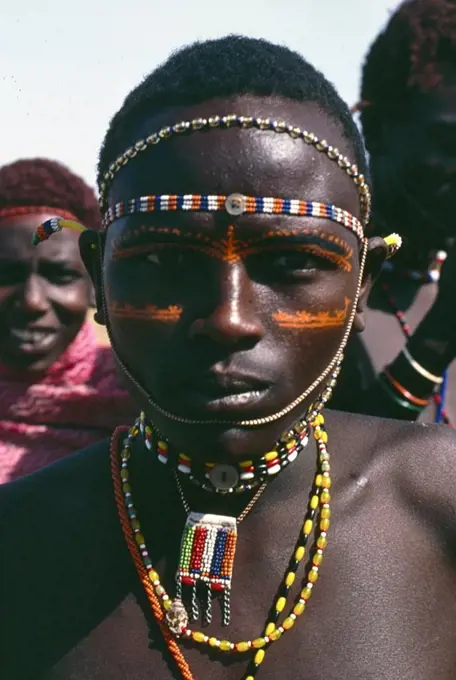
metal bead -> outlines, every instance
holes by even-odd
[[[307,131],[303,131],[302,136],[303,140],[308,144],[311,144],[313,141],[311,133],[310,133]]]
[[[288,131],[290,136],[293,138],[297,138],[301,136],[302,134],[302,132],[300,128],[298,127],[290,127]]]
[[[208,121],[210,127],[216,127],[220,126],[220,122],[221,122],[220,116],[213,116],[209,118]]]
[[[190,129],[190,123],[187,121],[183,121],[178,123],[173,126],[173,130],[174,132],[179,134],[184,132]]]
[[[147,147],[146,141],[144,140],[138,140],[135,144],[135,149],[138,151],[142,151],[146,149]]]
[[[172,131],[171,127],[167,126],[163,128],[158,132],[158,136],[161,138],[159,139],[167,139],[172,135]]]
[[[159,143],[160,139],[159,135],[155,133],[146,138],[146,141],[148,145],[155,145]]]
[[[279,133],[283,133],[287,131],[287,126],[285,122],[280,120],[281,121],[273,121],[272,125],[274,130]]]
[[[315,145],[317,150],[322,151],[326,151],[330,148],[327,141],[325,140],[318,140]]]
[[[196,118],[198,119],[193,119],[191,122],[191,128],[196,131],[200,130],[206,126],[208,121],[204,118]]]
[[[263,130],[270,129],[271,123],[270,119],[266,118],[265,119],[259,118],[258,117],[257,122],[258,126],[260,130]]]
[[[238,122],[238,116],[235,114],[230,114],[226,116],[225,116],[221,119],[223,124],[227,127],[230,127],[234,124]]]
[[[247,129],[253,127],[254,123],[254,118],[252,117],[239,117],[239,121],[242,127]]]

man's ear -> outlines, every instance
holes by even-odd
[[[379,274],[383,265],[389,254],[390,249],[387,242],[382,237],[373,237],[368,240],[368,249],[361,291],[358,301],[356,313],[353,325],[354,332],[362,332],[365,328],[365,311],[369,295],[373,285]]]
[[[88,229],[81,234],[79,241],[79,246],[81,257],[91,279],[94,287],[96,312],[93,319],[100,325],[106,325],[105,315],[104,314],[102,290],[103,286],[101,266],[103,259],[105,240],[105,235]]]

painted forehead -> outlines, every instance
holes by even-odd
[[[356,166],[338,150],[312,133],[282,121],[234,115],[215,116],[184,121],[171,126],[167,126],[138,141],[119,156],[106,173],[100,187],[100,200],[106,228],[125,215],[143,213],[184,212],[223,212],[233,216],[248,214],[270,214],[314,217],[334,221],[353,231],[359,238],[363,239],[363,227],[368,223],[370,212],[370,193],[364,178]],[[125,177],[127,165],[133,169],[136,163],[138,171],[147,150],[149,159],[154,149],[167,144],[171,140],[192,135],[208,135],[215,130],[220,134],[233,127],[243,130],[254,129],[268,134],[270,145],[274,142],[272,133],[287,137],[326,157],[327,162],[351,179],[359,197],[360,207],[360,220],[338,206],[308,197],[292,196],[251,196],[240,192],[203,194],[153,193],[126,197],[122,200],[113,201],[109,191],[115,179],[117,187],[122,185],[122,173]],[[223,166],[219,171],[223,177]]]

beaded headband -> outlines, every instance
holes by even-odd
[[[357,187],[360,196],[361,212],[361,223],[364,227],[369,223],[371,200],[369,188],[364,177],[359,171],[357,166],[351,163],[349,159],[341,154],[339,150],[329,145],[326,140],[322,140],[314,134],[282,121],[271,120],[267,118],[249,117],[233,114],[224,116],[214,116],[207,118],[199,118],[188,121],[182,121],[171,126],[166,126],[145,138],[137,141],[112,162],[99,185],[100,197],[100,205],[103,215],[108,213],[107,195],[109,188],[119,171],[138,155],[161,142],[167,140],[172,137],[195,132],[203,132],[215,129],[228,129],[234,127],[245,129],[253,128],[262,131],[270,131],[287,134],[292,138],[302,140],[324,154],[331,160],[338,164],[354,182]],[[110,215],[115,211],[115,207],[110,210]],[[104,226],[113,221],[108,219]],[[186,209],[177,207],[173,209]]]
[[[308,216],[327,219],[340,224],[354,232],[361,241],[364,236],[363,228],[360,221],[350,213],[334,205],[311,201],[283,199],[268,197],[261,198],[247,196],[237,193],[228,196],[222,195],[199,195],[195,194],[175,195],[150,195],[117,203],[106,211],[103,221],[104,229],[116,220],[126,215],[142,213],[177,211],[208,212],[224,211],[231,215],[236,216],[244,214],[266,214]]]

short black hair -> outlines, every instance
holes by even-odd
[[[262,39],[256,39],[235,35],[230,35],[223,38],[194,43],[177,51],[166,61],[143,80],[126,98],[120,110],[112,119],[99,154],[98,173],[98,186],[110,164],[130,145],[137,126],[152,112],[168,107],[198,104],[213,98],[246,94],[262,96],[276,96],[299,101],[313,101],[342,125],[345,137],[351,143],[358,168],[364,175],[368,174],[364,145],[358,129],[347,106],[326,78],[300,55],[286,47],[274,44]]]
[[[31,158],[16,161],[0,168],[0,208],[36,206],[43,206],[57,208],[69,211],[87,227],[99,231],[101,224],[101,217],[97,198],[94,191],[83,179],[72,172],[64,165],[54,160],[43,158]]]
[[[361,93],[361,121],[367,148],[371,149],[380,132],[382,120],[399,118],[406,111],[410,96],[417,92],[427,92],[436,87],[447,78],[456,78],[456,0],[408,0],[399,6],[384,29],[377,37],[370,48],[363,67]]]

